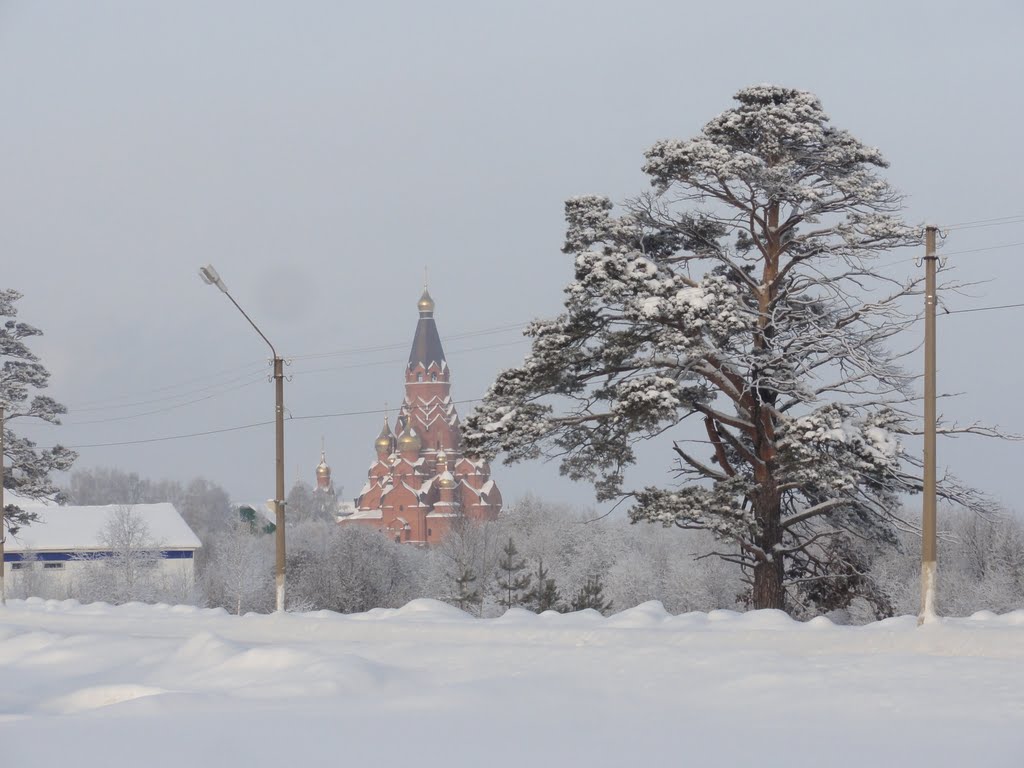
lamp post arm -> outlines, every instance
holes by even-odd
[[[275,348],[269,340],[245,311],[230,294],[225,289],[224,293],[241,313],[249,323],[270,348],[274,359],[278,358]]]

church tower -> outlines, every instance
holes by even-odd
[[[313,490],[312,494],[313,510],[316,515],[325,519],[336,520],[338,511],[338,502],[331,476],[331,470],[326,460],[326,453],[322,438],[322,446],[320,462],[315,469],[316,479],[316,486]]]
[[[419,317],[405,373],[405,396],[392,433],[387,416],[374,444],[376,459],[370,467],[367,481],[355,503],[356,512],[340,520],[341,524],[360,524],[374,526],[396,541],[421,544],[438,542],[449,528],[453,519],[463,516],[478,520],[494,520],[501,510],[502,497],[490,475],[487,463],[464,455],[461,451],[459,418],[450,394],[451,376],[434,318],[435,304],[426,287],[417,304]]]

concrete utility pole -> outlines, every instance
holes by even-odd
[[[284,468],[284,441],[283,360],[276,352],[275,348],[254,322],[229,293],[224,283],[211,264],[199,269],[200,276],[205,283],[215,286],[225,294],[269,347],[273,357],[273,377],[275,385],[275,464],[276,486],[274,503],[275,515],[275,535],[276,555],[275,560],[276,610],[280,612],[285,610],[285,544],[285,491]]]
[[[926,229],[926,251],[924,259],[926,271],[925,312],[924,419],[922,543],[921,600],[918,626],[935,618],[935,603],[937,556],[936,525],[936,310],[937,299],[936,276],[937,259],[936,252],[936,239],[937,227],[928,225]]]

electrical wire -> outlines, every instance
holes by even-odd
[[[291,371],[291,375],[304,375],[314,373],[330,372],[388,365],[395,365],[408,362],[406,359],[391,359],[362,363],[355,363],[333,367]],[[518,339],[514,341],[475,347],[457,349],[448,351],[445,356],[456,356],[464,353],[509,347],[527,343],[528,339]]]
[[[132,440],[63,446],[73,450],[146,444],[194,438],[245,430],[275,424],[274,419],[229,427],[190,433]],[[296,416],[289,416],[285,421],[298,421],[380,414],[386,413],[388,409],[378,408],[355,411],[313,414]],[[452,401],[453,405],[478,402],[483,398],[472,398]]]
[[[99,411],[117,410],[125,408],[157,404],[187,397],[191,395],[203,393],[242,381],[252,380],[257,381],[264,379],[269,374],[250,372],[249,373],[214,384],[190,390],[186,390],[180,393],[163,397],[105,406],[69,408],[67,413],[81,413]],[[238,387],[229,387],[226,391],[231,391]],[[198,400],[208,399],[204,397]]]
[[[1014,215],[978,220],[962,222],[939,226],[942,231],[948,231],[964,229],[968,229],[1024,223],[1024,214],[1016,214]]]
[[[1007,309],[1024,308],[1024,303],[1015,303],[1013,304],[997,305],[949,310],[944,311],[942,315],[951,314],[956,314]]]
[[[206,376],[196,377],[179,382],[137,392],[132,395],[124,395],[97,400],[85,401],[69,407],[68,412],[74,414],[99,411],[114,411],[127,408],[170,402],[195,395],[202,395],[210,391],[248,379],[267,368],[266,361],[223,370]],[[407,347],[408,341],[357,348],[340,349],[335,351],[286,357],[288,361],[300,361],[397,349]],[[520,331],[527,323],[520,322],[449,335],[442,337],[444,342],[510,332]],[[245,373],[225,380],[158,397],[137,399],[147,394],[162,392],[200,381],[206,381],[241,371]],[[362,363],[351,366],[324,370],[339,370],[344,368],[361,367]],[[126,397],[133,398],[126,403],[121,400]],[[454,355],[464,350],[454,350]],[[492,347],[481,347],[475,349],[487,349]],[[368,365],[377,365],[382,363],[369,363]],[[208,398],[200,397],[196,402]],[[97,419],[95,424],[105,420]]]
[[[107,418],[82,421],[62,421],[62,424],[70,426],[98,424],[129,420],[146,416],[164,413],[183,407],[212,399],[231,392],[253,385],[262,381],[265,377],[261,377],[227,389],[190,400],[160,408],[132,414]]]
[[[1011,243],[957,251],[938,251],[937,255],[943,258],[954,255],[958,255],[1005,249],[1007,248],[1024,246],[1024,242]]]
[[[176,398],[203,391],[237,381],[246,376],[256,374],[256,363],[250,363],[241,366],[237,366],[214,373],[196,377],[175,383],[111,397],[81,402],[74,406],[69,406],[69,411],[79,412],[97,410],[110,410],[118,408],[150,404]],[[173,389],[193,383],[217,378],[230,374],[236,374],[240,371],[251,371],[242,376],[179,393],[175,395],[169,395],[153,399],[127,403],[119,402],[113,405],[99,405],[103,403],[109,403],[127,398],[136,398],[149,394]],[[262,369],[267,368],[267,363],[263,361],[258,365]]]
[[[360,348],[352,348],[316,353],[289,356],[288,359],[294,361],[357,354],[403,348],[409,345],[408,341],[378,345]],[[518,322],[484,329],[443,336],[442,341],[450,341],[522,330],[527,322]]]

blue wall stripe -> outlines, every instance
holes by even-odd
[[[31,560],[33,556],[39,562],[64,562],[76,560],[111,558],[115,553],[109,551],[100,551],[98,552],[77,553],[67,552],[36,552],[27,556],[23,553],[5,553],[3,562],[20,562],[24,560]],[[194,559],[194,550],[163,550],[159,552],[161,559]]]

